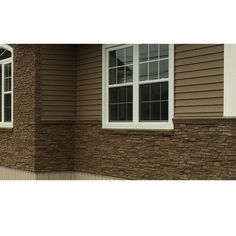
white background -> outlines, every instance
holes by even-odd
[[[166,236],[219,235],[236,236],[236,181],[230,181],[73,181],[67,182],[51,181],[39,182],[6,181],[0,183],[0,235],[4,236],[13,235],[36,236],[53,235],[84,235],[121,236],[125,235]],[[192,1],[187,0],[169,1],[130,1],[126,0],[112,1],[105,0],[95,1],[88,0],[84,1],[54,1],[44,0],[38,1],[26,0],[16,1],[8,0],[0,4],[1,14],[0,43],[236,43],[235,8],[233,1],[208,1],[204,0]]]

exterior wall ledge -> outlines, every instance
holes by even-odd
[[[172,130],[154,130],[136,129],[103,129],[101,126],[101,130],[102,134],[113,135],[138,135],[151,136],[155,135],[164,136],[170,136],[174,135],[174,131]],[[81,121],[77,121],[76,124],[79,125],[101,125],[102,127],[102,121],[100,120],[90,120],[92,121],[87,120],[83,120]]]
[[[102,120],[76,120],[76,124],[99,124],[99,122],[102,126]]]
[[[211,125],[228,124],[236,124],[236,117],[224,117],[220,118],[174,118],[173,120],[174,124],[182,124],[203,125]]]
[[[139,135],[146,136],[172,136],[174,135],[174,131],[172,130],[149,130],[129,129],[131,130],[127,129],[102,129],[101,133],[103,134],[110,135],[136,135],[141,136]]]
[[[75,123],[75,121],[73,120],[50,120],[42,119],[40,122],[40,126],[41,124],[46,125],[62,125],[60,124],[67,125],[74,125]]]

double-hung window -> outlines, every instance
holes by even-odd
[[[103,128],[132,129],[173,129],[173,121],[172,123],[173,114],[173,45],[163,44],[142,44],[138,45],[103,45]]]
[[[12,116],[13,110],[13,92],[12,94],[13,88],[13,83],[12,76],[13,78],[12,61],[12,50],[10,47],[6,46],[1,46],[0,44],[0,128],[11,128],[13,125],[13,120]]]

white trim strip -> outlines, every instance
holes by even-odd
[[[224,115],[225,117],[229,117],[236,116],[236,94],[235,90],[236,86],[236,44],[225,44],[224,47]]]

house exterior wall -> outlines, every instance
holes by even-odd
[[[13,57],[14,83],[14,98],[13,128],[7,129],[0,128],[0,166],[4,166],[26,170],[34,171],[35,143],[35,123],[36,111],[35,100],[36,82],[35,84],[37,58],[36,57],[36,47],[33,45],[11,45],[13,48],[14,59]]]
[[[72,120],[76,117],[77,120],[102,120],[102,45],[42,45],[40,53],[41,87],[41,105],[42,109],[41,114],[42,119],[49,120]],[[211,44],[175,45],[175,103],[174,105],[175,117],[223,117],[223,90],[224,46]]]
[[[74,123],[69,121],[40,121],[36,126],[36,142],[35,167],[35,171],[39,172],[64,171],[74,171]]]
[[[171,131],[113,130],[102,130],[100,121],[89,121],[78,123],[76,129],[76,137],[75,170],[90,173],[118,177],[128,179],[236,179],[236,120],[226,119],[194,119],[183,120],[179,119],[174,122],[175,129]]]
[[[34,179],[70,179],[71,173],[87,173],[93,176],[111,176],[108,178],[142,179],[236,179],[236,119],[223,117],[223,45],[175,45],[175,107],[174,130],[169,131],[111,130],[102,129],[102,45],[14,45],[14,129],[1,129],[0,144],[0,165],[35,172]],[[27,178],[32,178],[31,174],[26,174]]]
[[[223,117],[223,83],[224,45],[200,44],[192,44],[190,45],[175,45],[175,84],[175,101],[174,105],[175,117],[183,117],[187,118],[192,117],[198,118],[209,117]],[[77,111],[76,119],[80,120],[101,120],[102,112],[102,45],[78,45],[77,68]]]
[[[74,120],[75,116],[75,109],[76,101],[75,97],[76,91],[76,83],[75,79],[76,75],[76,49],[77,49],[76,45],[40,45],[40,70],[41,92],[41,120]]]
[[[176,45],[175,48],[175,112],[175,118],[182,117],[188,118],[193,117],[195,118],[200,117],[223,117],[223,91],[224,49],[224,45],[207,45],[201,44],[199,45],[195,44],[193,45]]]
[[[102,120],[102,45],[79,45],[77,49],[77,91],[76,98],[77,102],[76,109],[76,120]]]
[[[77,116],[75,134],[75,170],[96,174],[100,174],[131,179],[236,179],[236,153],[235,138],[236,132],[234,119],[224,119],[223,112],[223,45],[175,45],[175,109],[174,130],[168,131],[114,130],[108,130],[102,129],[102,107],[101,103],[102,67],[101,45],[86,46],[90,56],[85,53],[79,54],[85,49],[78,49],[77,98]]]
[[[38,114],[39,114],[36,126],[36,137],[35,172],[72,171],[74,167],[74,133],[75,107],[76,101],[75,97],[76,91],[76,50],[77,46],[73,45],[41,45],[38,49],[39,64],[38,65],[38,74],[37,78],[39,95],[37,100],[39,109]]]

